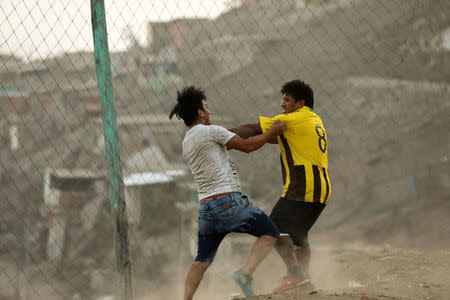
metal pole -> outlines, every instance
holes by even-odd
[[[25,264],[24,268],[25,280],[25,300],[30,300],[30,291],[31,287],[30,272],[30,256],[29,251],[31,251],[30,246],[29,240],[30,238],[30,231],[28,225],[29,227],[30,222],[29,222],[31,214],[27,213],[26,212],[24,220],[25,224],[24,231],[24,238],[25,258]],[[30,209],[26,209],[27,212]]]
[[[123,300],[131,299],[132,295],[131,274],[131,261],[128,249],[128,222],[127,218],[123,184],[120,165],[119,149],[112,83],[111,66],[107,38],[106,18],[104,0],[91,0],[91,17],[93,32],[95,58],[101,105],[108,171],[108,177],[110,185],[109,190],[112,206],[112,213],[114,220],[114,232],[115,238],[116,256],[119,273],[120,285],[120,299]]]

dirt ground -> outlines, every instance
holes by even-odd
[[[271,290],[275,287],[284,272],[280,260],[275,253],[271,253],[255,274],[255,291],[259,296],[244,298],[263,300],[318,300],[322,299],[339,300],[361,299],[436,300],[450,300],[450,250],[425,251],[402,249],[393,249],[386,245],[381,248],[373,248],[355,244],[340,248],[330,246],[318,245],[314,250],[313,256],[311,277],[317,288],[317,293],[309,294],[300,288],[293,289],[284,293],[271,294]],[[221,255],[206,274],[196,295],[196,300],[228,300],[240,293],[239,289],[233,282],[230,275],[242,262],[242,258]],[[173,283],[161,288],[152,287],[153,292],[136,298],[140,300],[160,300],[181,299],[182,287],[181,281],[182,277],[177,276]],[[58,293],[54,286],[44,284],[40,286],[35,284],[29,299],[63,299],[62,295]],[[1,284],[4,293],[4,288],[17,284],[12,279],[15,275],[10,272],[11,278],[3,276]],[[13,271],[13,266],[1,262],[2,269]],[[8,287],[9,295],[13,292]],[[244,299],[237,296],[235,299]]]
[[[433,202],[428,208],[418,205],[409,206],[396,211],[358,219],[354,218],[353,222],[315,232],[310,235],[310,242],[312,246],[311,278],[317,289],[317,293],[309,294],[298,287],[285,293],[271,294],[273,289],[285,273],[285,269],[278,255],[273,251],[256,271],[254,285],[257,296],[245,299],[272,300],[314,300],[329,299],[338,300],[363,299],[441,300],[450,300],[450,257],[449,222],[447,217],[450,210],[448,198]],[[238,299],[244,299],[237,296],[241,292],[230,277],[231,273],[242,265],[254,239],[244,235],[237,235],[226,238],[219,249],[216,259],[206,274],[197,292],[195,300],[221,300]],[[141,300],[181,299],[184,275],[186,270],[182,270],[177,277],[169,286],[158,289],[137,299]]]
[[[450,249],[448,212],[450,211],[450,198],[443,198],[427,206],[415,205],[402,208],[395,212],[389,212],[359,219],[353,218],[353,222],[333,227],[320,226],[325,219],[319,219],[318,226],[310,235],[310,242],[312,246],[311,278],[317,289],[316,293],[310,294],[299,288],[293,289],[285,293],[271,294],[273,289],[285,273],[285,268],[276,252],[272,251],[255,273],[254,285],[255,291],[259,296],[245,298],[263,300],[319,300],[323,299],[342,300],[359,299],[446,300],[450,299]],[[244,299],[238,296],[241,292],[231,277],[231,273],[243,264],[254,238],[246,235],[230,235],[222,242],[214,262],[205,275],[196,294],[195,300],[219,300]],[[92,270],[84,268],[84,276],[78,280],[79,269],[75,269],[73,273],[58,274],[49,264],[48,268],[39,268],[37,276],[32,279],[29,300],[48,300],[73,299],[84,300],[80,294],[88,285],[95,290],[99,288]],[[175,261],[164,270],[167,280],[157,281],[133,277],[133,283],[136,300],[174,300],[182,299],[184,277],[188,267],[189,260],[180,269],[180,261]],[[16,267],[22,258],[3,255],[0,259],[0,300],[18,300],[14,295],[16,286],[21,287],[20,293],[24,296],[28,279],[23,277],[24,270]],[[87,299],[113,299],[102,293]],[[114,285],[101,289],[113,293]],[[115,282],[115,276],[110,276],[111,282]],[[86,278],[90,278],[90,282],[85,282]]]
[[[348,245],[341,247],[319,245],[314,248],[312,263],[311,277],[318,290],[311,294],[299,287],[283,293],[272,294],[271,290],[275,287],[284,273],[284,269],[278,256],[273,251],[255,273],[255,291],[259,296],[249,297],[245,299],[271,300],[315,300],[326,299],[339,300],[362,299],[435,300],[439,299],[446,300],[450,299],[450,250],[443,250],[425,251],[406,249],[393,249],[388,245],[378,248],[370,247],[359,244]],[[233,282],[230,275],[242,262],[242,258],[222,256],[219,252],[219,256],[205,276],[194,299],[201,300],[215,300],[244,299],[238,295],[241,291]],[[138,298],[140,300],[181,299],[181,285],[163,288],[158,291]]]
[[[311,276],[318,289],[317,293],[308,294],[298,288],[282,294],[262,295],[248,299],[297,300],[306,299],[332,299],[336,300],[361,299],[450,299],[450,287],[449,283],[450,273],[450,251],[444,251],[424,252],[416,250],[400,250],[387,247],[380,249],[375,249],[355,247],[344,249],[318,249],[314,263],[315,269]]]
[[[445,300],[450,299],[450,248],[448,215],[450,202],[447,198],[435,203],[424,213],[424,208],[420,206],[407,207],[395,213],[394,219],[391,212],[382,214],[332,228],[325,228],[311,232],[310,241],[312,247],[311,278],[317,289],[317,293],[309,294],[298,287],[285,293],[271,294],[273,289],[285,273],[285,268],[276,252],[272,251],[255,273],[254,285],[255,291],[259,296],[245,298],[263,300],[319,300],[323,299],[342,300],[358,299]],[[243,264],[254,238],[246,235],[230,235],[222,242],[214,262],[205,275],[196,294],[195,300],[220,300],[243,299],[238,296],[241,292],[231,277],[231,273]],[[29,300],[50,300],[71,299],[85,300],[78,295],[90,284],[94,289],[99,287],[93,278],[95,274],[88,274],[77,281],[79,269],[70,274],[58,274],[50,268],[40,268],[37,276],[32,279]],[[136,300],[174,300],[182,299],[184,277],[189,263],[188,261],[180,268],[180,262],[172,262],[164,271],[170,277],[163,281],[153,281],[143,278],[133,278]],[[18,300],[15,296],[15,286],[23,287],[20,292],[24,297],[27,278],[22,277],[24,270],[16,267],[22,258],[3,255],[0,259],[0,300]],[[103,298],[108,295],[97,293],[95,297],[88,297],[95,300],[115,298]],[[101,289],[113,292],[114,286]],[[91,278],[90,283],[84,281],[84,277]],[[90,272],[88,267],[83,273]],[[115,277],[110,275],[112,283]]]

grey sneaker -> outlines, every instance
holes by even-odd
[[[253,296],[254,294],[252,286],[252,282],[253,278],[252,276],[245,276],[243,273],[242,269],[239,269],[232,274],[232,277],[234,280],[239,286],[246,296]]]
[[[295,276],[286,276],[282,278],[282,280],[281,284],[274,289],[273,292],[280,292],[292,289],[293,288],[310,283],[310,280],[308,275],[304,272],[299,269],[297,271]]]
[[[302,289],[310,294],[314,294],[317,293],[317,290],[314,284],[309,281],[302,285]]]

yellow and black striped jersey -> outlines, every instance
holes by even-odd
[[[283,181],[283,192],[282,196],[288,200],[328,203],[331,192],[331,185],[328,172],[328,161],[327,157],[328,145],[326,132],[321,119],[318,115],[311,111],[310,107],[304,106],[291,113],[278,115],[272,118],[263,117],[259,117],[259,122],[263,132],[267,132],[276,119],[286,123],[286,129],[282,135],[278,136],[278,142],[281,153],[281,162]]]

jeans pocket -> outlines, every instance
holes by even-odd
[[[235,217],[237,207],[235,206],[237,205],[229,205],[231,206],[227,206],[223,207],[222,211],[219,212],[215,214],[215,218],[220,221],[225,221],[230,220]]]

